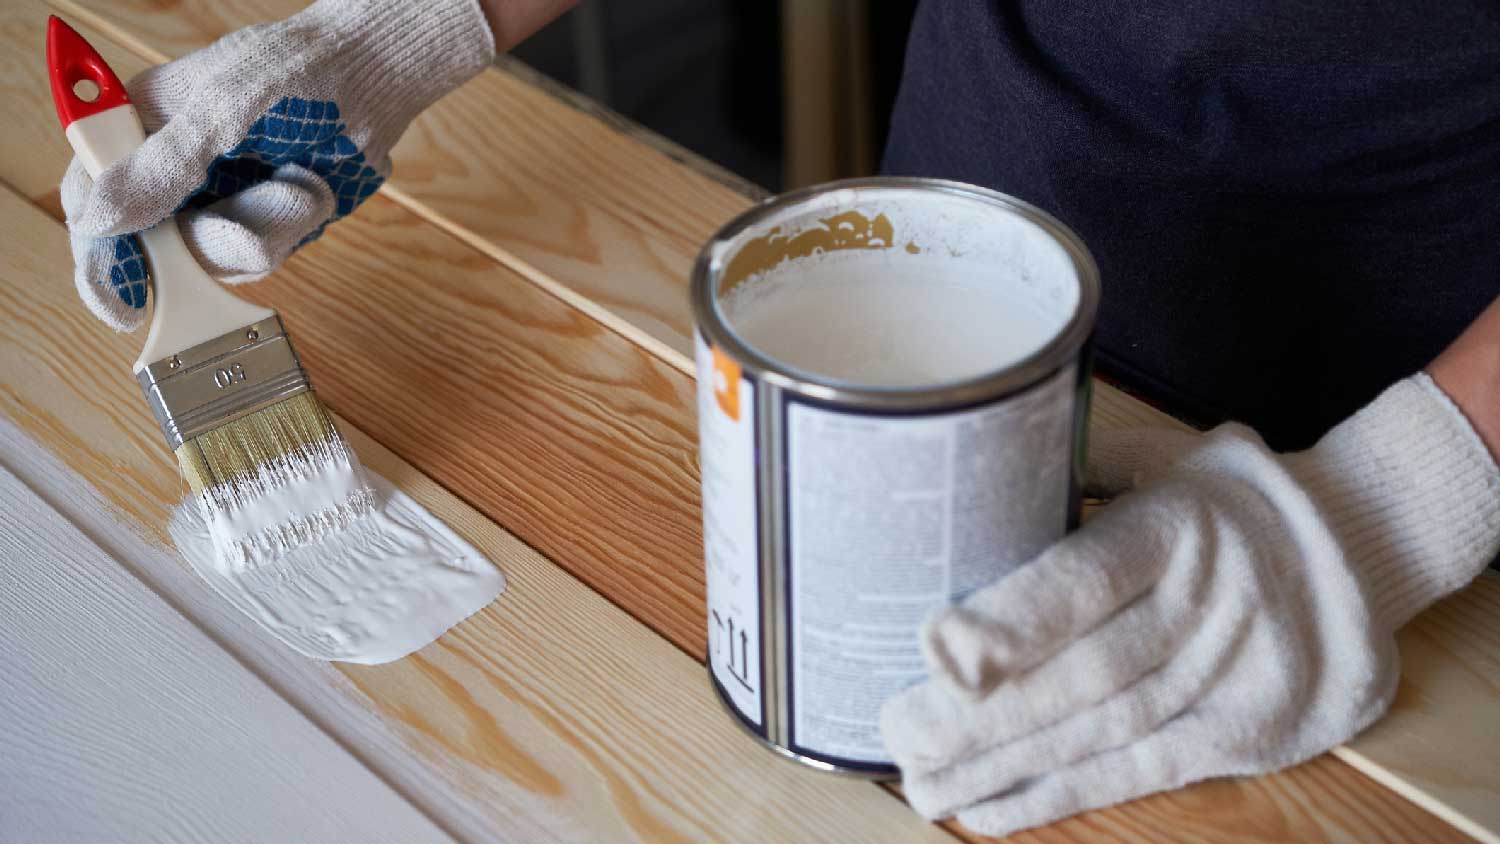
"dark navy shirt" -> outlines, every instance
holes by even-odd
[[[1100,264],[1104,291],[1096,342],[1098,367],[1178,412],[1205,423],[1231,418],[1250,423],[1279,448],[1303,447],[1397,380],[1424,366],[1500,293],[1500,1],[1312,0],[1144,0],[1124,3],[1057,0],[926,0],[917,12],[884,162],[886,173],[959,179],[1019,196],[1054,213],[1079,233]]]

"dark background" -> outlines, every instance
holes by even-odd
[[[512,51],[512,55],[545,74],[596,99],[615,110],[708,159],[773,192],[784,189],[784,164],[781,14],[780,4],[766,0],[586,0],[579,6]],[[885,0],[871,5],[856,37],[864,37],[868,58],[870,132],[877,163],[889,121],[890,106],[898,87],[905,44],[916,0]]]

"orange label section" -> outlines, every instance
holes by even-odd
[[[715,348],[712,351],[713,359],[714,387],[715,397],[719,406],[730,419],[738,421],[740,417],[740,399],[739,383],[741,375],[741,369],[738,363],[722,353],[719,349]]]

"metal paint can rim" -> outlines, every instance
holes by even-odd
[[[692,308],[695,324],[711,345],[725,351],[756,378],[808,399],[876,410],[900,411],[939,410],[987,401],[1030,386],[1068,363],[1080,350],[1094,330],[1101,289],[1096,261],[1076,233],[1048,212],[1010,195],[962,182],[920,177],[865,177],[813,185],[764,200],[731,219],[717,231],[699,253],[690,278]],[[967,379],[942,384],[911,387],[874,387],[827,377],[791,366],[764,354],[738,337],[721,309],[716,288],[735,237],[780,212],[802,205],[814,205],[822,197],[835,197],[824,202],[831,209],[856,205],[860,190],[907,191],[919,194],[942,194],[1008,211],[1038,226],[1064,250],[1075,269],[1079,290],[1078,302],[1067,322],[1045,345],[1023,359]],[[836,195],[853,193],[847,200]]]

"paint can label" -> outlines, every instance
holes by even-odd
[[[939,414],[880,415],[789,398],[786,409],[786,538],[788,580],[790,746],[797,752],[847,766],[890,764],[877,726],[883,701],[926,675],[916,631],[930,612],[1009,573],[1065,534],[1069,512],[1076,366],[1070,365],[1022,394],[976,408]]]
[[[733,360],[712,348],[697,334],[696,343],[698,405],[703,502],[710,667],[733,707],[754,725],[764,729],[762,646],[755,436],[755,387]]]

